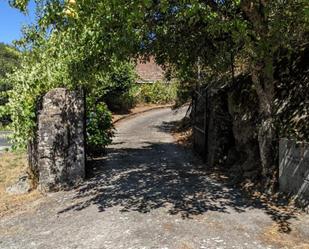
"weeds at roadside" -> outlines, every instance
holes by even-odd
[[[0,162],[0,217],[13,212],[20,209],[24,208],[24,204],[28,203],[37,199],[41,197],[41,194],[37,191],[32,191],[28,193],[20,195],[11,195],[6,192],[6,188],[15,182],[21,175],[26,173],[27,169],[26,154],[22,152],[0,152],[1,159]]]

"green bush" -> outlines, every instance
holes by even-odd
[[[135,106],[136,102],[136,101],[133,94],[132,93],[131,89],[126,92],[120,95],[118,95],[112,96],[114,95],[108,96],[106,98],[106,102],[108,106],[111,111],[122,112],[126,112],[130,109]]]
[[[125,111],[133,107],[135,103],[134,97],[132,89],[134,88],[134,84],[136,79],[135,70],[133,64],[129,63],[123,63],[116,66],[112,72],[108,75],[107,79],[109,83],[109,87],[106,92],[104,96],[104,100],[110,110],[115,111]]]
[[[100,103],[94,104],[91,98],[87,98],[87,118],[86,122],[87,144],[87,149],[90,154],[100,151],[104,150],[105,146],[111,143],[111,138],[113,134],[112,116],[105,103]]]
[[[18,67],[20,62],[20,53],[14,48],[8,45],[6,45],[2,43],[0,43],[0,126],[5,126],[9,124],[11,120],[10,114],[6,111],[4,106],[8,103],[9,96],[9,92],[12,88],[12,84],[9,80],[7,76],[7,74],[11,73],[15,70],[14,69]]]
[[[15,150],[19,148],[24,149],[30,139],[34,137],[34,133],[36,129],[36,103],[38,99],[52,89],[58,87],[64,87],[70,90],[74,90],[82,88],[85,90],[87,101],[87,125],[86,129],[88,134],[87,143],[89,149],[92,150],[96,149],[100,150],[110,143],[113,134],[111,114],[105,102],[107,96],[116,95],[117,91],[121,92],[120,96],[126,92],[132,76],[128,76],[127,79],[122,81],[125,77],[126,68],[131,67],[128,62],[121,62],[114,60],[106,71],[94,72],[88,82],[76,77],[76,74],[72,73],[72,68],[67,66],[67,58],[51,56],[47,53],[42,60],[38,60],[36,50],[26,56],[22,62],[21,67],[9,77],[13,87],[9,94],[9,103],[2,109],[0,105],[0,117],[10,113],[13,122],[10,125],[13,131],[13,142]],[[55,48],[49,45],[51,49]]]
[[[136,97],[136,101],[140,103],[164,104],[168,103],[172,103],[175,101],[177,93],[177,83],[175,82],[169,83],[155,82],[157,83],[149,84],[151,83],[145,84],[138,84],[136,87],[136,94],[135,92]]]

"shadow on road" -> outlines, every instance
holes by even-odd
[[[150,212],[155,209],[165,207],[171,215],[179,214],[184,218],[190,218],[195,215],[199,215],[208,211],[212,211],[228,213],[232,211],[243,212],[253,208],[263,209],[273,220],[277,222],[282,232],[290,232],[288,219],[295,218],[292,213],[279,211],[276,207],[272,208],[257,199],[245,197],[240,190],[226,186],[208,177],[206,172],[200,164],[200,166],[193,162],[193,158],[186,158],[187,153],[177,145],[172,143],[151,143],[140,148],[110,148],[107,157],[91,161],[92,173],[92,177],[84,184],[77,189],[76,199],[77,203],[61,211],[63,213],[72,210],[79,211],[91,205],[96,205],[101,212],[110,207],[117,206],[121,206],[121,212],[129,212],[134,211],[144,213]]]

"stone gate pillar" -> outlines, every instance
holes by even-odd
[[[36,160],[35,165],[36,169],[33,171],[37,174],[39,189],[45,191],[55,191],[67,188],[80,182],[85,176],[85,134],[84,130],[85,106],[83,93],[80,91],[72,91],[62,88],[57,88],[49,92],[43,97],[40,109],[37,115],[37,123],[36,145],[35,147],[37,155],[33,156]]]
[[[309,144],[304,142],[299,142],[291,140],[285,138],[279,140],[279,189],[283,192],[294,196],[297,203],[300,206],[307,209],[309,212]]]

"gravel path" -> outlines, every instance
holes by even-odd
[[[2,218],[0,222],[0,248],[41,249],[73,248],[78,249],[172,249],[253,248],[309,248],[304,239],[308,239],[309,223],[308,216],[302,215],[294,216],[288,213],[281,213],[275,208],[269,208],[257,202],[248,200],[238,191],[209,178],[201,165],[191,153],[176,145],[169,131],[172,122],[183,117],[185,108],[176,113],[168,108],[149,112],[118,123],[116,137],[105,158],[97,159],[93,165],[93,175],[83,185],[72,191],[51,194],[28,207],[26,211]],[[280,233],[277,228],[282,225],[288,227],[289,233]]]

